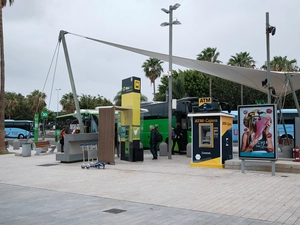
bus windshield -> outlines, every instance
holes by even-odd
[[[69,134],[79,129],[79,125],[76,112],[73,112],[75,113],[62,115],[56,117],[56,130],[61,132],[62,128],[66,128],[66,133]],[[87,133],[93,133],[98,132],[98,114],[99,114],[98,110],[81,110],[81,115],[84,126],[84,132]]]
[[[20,139],[33,137],[34,135],[33,131],[34,127],[34,123],[33,121],[25,120],[5,120],[5,138],[16,138]]]

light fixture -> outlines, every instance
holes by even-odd
[[[174,23],[172,24],[177,25],[181,25],[180,21],[176,20],[172,22]]]
[[[164,8],[161,9],[161,10],[166,13],[168,14],[169,12],[170,11]]]
[[[175,10],[181,6],[179,5],[181,4],[177,3],[173,6],[172,5],[172,10]]]
[[[164,76],[168,77],[171,76],[171,72],[169,71],[167,71],[163,73],[163,77]]]
[[[163,24],[162,22],[160,26],[162,27],[169,26],[169,23],[165,22],[163,22]]]
[[[269,26],[267,29],[268,32],[272,34],[272,36],[274,36],[276,32],[276,27],[272,26]]]
[[[270,87],[273,95],[276,95],[276,92],[274,87]]]
[[[267,77],[266,79],[262,81],[262,85],[263,87],[267,87]]]

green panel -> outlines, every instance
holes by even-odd
[[[150,136],[150,128],[149,130],[150,125],[157,126],[158,124],[159,128],[159,132],[162,134],[163,138],[164,143],[165,142],[167,137],[168,137],[168,118],[161,118],[157,119],[146,119],[142,121],[141,122],[141,128],[140,139],[142,143],[144,148],[149,148]],[[176,119],[173,115],[172,122],[173,126],[173,128],[176,123]]]

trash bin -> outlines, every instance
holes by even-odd
[[[25,157],[31,156],[31,144],[30,143],[26,143],[22,145],[22,156]]]
[[[13,143],[13,150],[19,150],[20,146],[19,140],[14,140]]]
[[[168,155],[167,148],[167,146],[168,148],[167,143],[163,142],[161,144],[160,142],[159,148],[159,152],[160,156],[167,156]]]
[[[293,147],[288,145],[284,146],[282,150],[283,156],[283,158],[293,158]]]
[[[186,149],[186,155],[187,157],[191,157],[191,146],[192,148],[191,143],[188,143]]]
[[[139,148],[134,148],[132,149],[133,153],[133,157],[132,161],[134,162],[139,161],[144,161],[144,153],[143,146],[141,142],[138,143],[134,143],[139,145],[134,147],[138,147]]]

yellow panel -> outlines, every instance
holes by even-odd
[[[222,127],[222,137],[224,134],[227,130],[231,130],[232,128],[232,117],[221,116],[223,117],[221,117],[222,119],[222,125],[221,123]]]
[[[191,166],[195,167],[212,168],[224,168],[224,164],[219,163],[221,162],[221,160],[219,156],[218,158],[210,159],[212,160],[207,160],[202,162],[196,163],[191,162],[190,165]]]
[[[140,93],[130,92],[132,93],[127,93],[122,95],[122,106],[125,107],[131,107],[132,109],[132,124],[135,125],[140,125]],[[123,119],[124,119],[123,115],[122,118]]]

